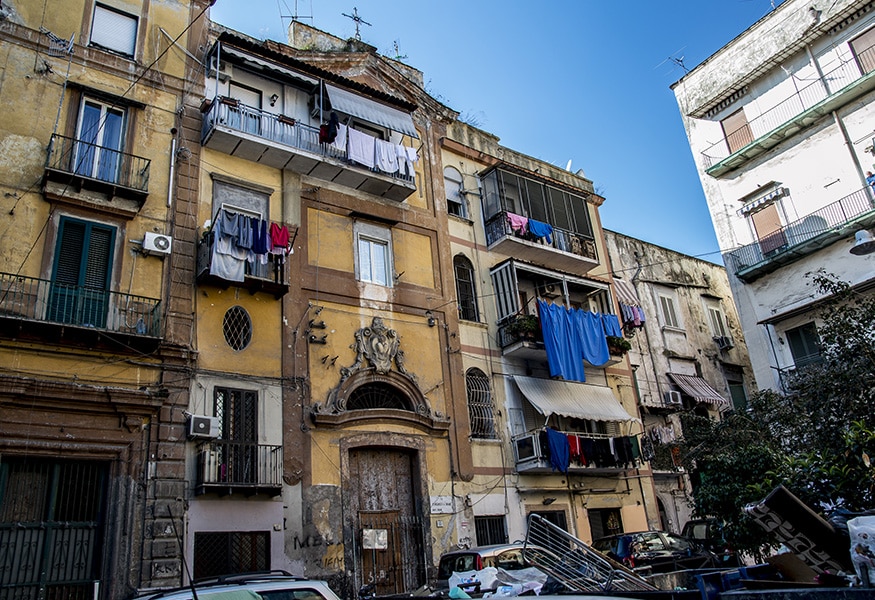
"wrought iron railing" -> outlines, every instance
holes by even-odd
[[[636,436],[628,436],[587,432],[559,431],[569,439],[570,449],[570,469],[579,470],[613,469],[639,466],[642,462],[640,446]],[[543,429],[536,429],[513,437],[513,441],[517,465],[528,465],[534,461],[538,466],[549,465],[551,461],[551,448]]]
[[[269,254],[265,263],[258,260],[252,261],[246,260],[244,266],[245,278],[282,285],[288,285],[288,263],[280,256]],[[198,245],[198,267],[199,271],[209,272],[215,256],[214,230],[204,234]]]
[[[718,141],[702,152],[706,169],[731,155],[745,146],[788,122],[867,75],[865,69],[861,70],[856,61],[843,62],[837,67],[808,84],[798,87],[804,81],[793,78],[797,88],[792,94],[758,116],[749,119],[736,130],[725,133],[725,138]],[[875,45],[856,55],[861,64],[871,64],[875,59]]]
[[[873,191],[867,187],[856,191],[808,215],[789,224],[751,244],[746,245],[731,252],[727,255],[735,273],[761,263],[772,260],[781,255],[818,236],[845,225],[874,210]]]
[[[246,105],[234,99],[219,97],[212,101],[203,117],[202,132],[202,139],[206,139],[210,131],[218,125],[241,133],[255,136],[285,146],[302,150],[314,154],[332,158],[365,169],[369,168],[352,162],[349,158],[347,150],[331,144],[320,143],[320,129],[283,115],[279,115]],[[374,166],[370,171],[407,182],[413,182],[414,176],[400,171],[393,173],[385,172]]]
[[[80,326],[115,332],[160,338],[161,330],[160,300],[151,298],[89,287],[66,284],[8,273],[0,273],[0,317],[15,318],[27,320]]]
[[[142,192],[148,191],[150,168],[150,160],[112,148],[98,145],[87,141],[53,133],[49,149],[46,167],[48,169]]]
[[[554,227],[552,238],[549,242],[544,238],[537,239],[522,231],[513,229],[508,219],[508,212],[502,211],[490,218],[485,224],[487,244],[490,245],[505,237],[513,237],[537,243],[546,247],[577,255],[592,260],[598,260],[595,243],[592,238],[565,229]]]
[[[268,445],[249,442],[238,442],[217,440],[200,445],[197,456],[197,486],[219,485],[229,487],[261,487],[280,488],[282,484],[283,461],[282,460],[282,445]]]

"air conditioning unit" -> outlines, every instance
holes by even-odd
[[[514,440],[514,445],[517,463],[541,459],[543,454],[540,444],[539,433],[533,433],[519,437]]]
[[[731,338],[727,336],[718,336],[713,339],[717,344],[718,348],[721,350],[727,350],[733,348],[734,345]]]
[[[223,82],[230,78],[233,78],[233,66],[226,61],[222,61],[219,65],[219,69],[218,74],[219,80]],[[214,77],[216,73],[216,58],[212,57],[210,64],[210,67],[208,73],[208,77]]]
[[[664,404],[668,406],[675,406],[682,405],[682,399],[680,391],[670,390],[664,393]]]
[[[146,233],[142,245],[143,252],[147,254],[166,255],[171,254],[172,238],[166,235],[154,233]]]
[[[328,118],[329,112],[328,102],[325,102],[324,111],[320,111],[320,97],[317,92],[312,98],[311,103],[311,109],[310,113],[311,117],[315,119],[320,118],[320,113],[324,113],[323,116],[326,120]]]
[[[219,437],[220,429],[220,422],[218,417],[193,415],[189,418],[188,425],[188,438],[214,439]]]
[[[548,284],[542,285],[537,288],[537,292],[538,296],[549,298],[556,298],[560,296],[562,291],[560,284],[552,284]]]

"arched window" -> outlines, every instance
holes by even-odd
[[[444,172],[444,182],[447,200],[447,210],[449,214],[464,218],[468,218],[467,204],[463,192],[463,179],[461,173],[453,167],[445,167]]]
[[[496,439],[493,409],[489,378],[480,369],[472,368],[466,372],[466,386],[470,425],[472,438],[485,439]]]
[[[389,409],[400,410],[411,410],[411,406],[409,401],[402,392],[393,386],[382,383],[371,383],[360,386],[351,393],[347,401],[347,410]]]
[[[478,313],[474,276],[474,270],[471,262],[465,256],[459,255],[454,258],[454,268],[455,274],[457,299],[460,319],[470,321],[479,321],[479,311]]]

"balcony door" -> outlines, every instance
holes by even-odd
[[[60,222],[56,248],[47,319],[51,321],[100,328],[104,328],[106,324],[113,251],[115,238],[115,228],[101,224],[63,217]]]
[[[79,121],[74,154],[74,172],[80,175],[112,183],[118,183],[121,169],[125,112],[119,108],[94,100],[86,99],[83,104]]]
[[[751,215],[752,220],[763,256],[767,257],[784,247],[787,243],[786,235],[783,231],[779,212],[778,213],[777,205],[773,203],[756,212]]]
[[[257,391],[224,388],[216,387],[215,392],[215,416],[221,420],[221,438],[219,463],[221,471],[219,476],[222,481],[233,485],[258,483],[258,430],[257,426],[258,396]]]
[[[238,85],[232,82],[229,88],[231,96],[240,102],[239,110],[240,112],[240,127],[242,131],[256,135],[260,135],[261,129],[261,121],[262,93],[258,90]]]

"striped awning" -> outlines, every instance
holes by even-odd
[[[688,395],[697,401],[711,404],[721,408],[729,408],[729,401],[723,397],[706,381],[702,377],[673,373],[668,373],[669,378],[680,388],[682,392]]]
[[[557,415],[588,420],[615,422],[630,422],[639,420],[626,412],[609,387],[566,381],[518,376],[514,376],[514,380],[522,393],[531,404],[544,416]]]
[[[640,306],[640,302],[634,287],[631,282],[624,280],[615,278],[614,281],[615,290],[620,303],[632,306]]]

